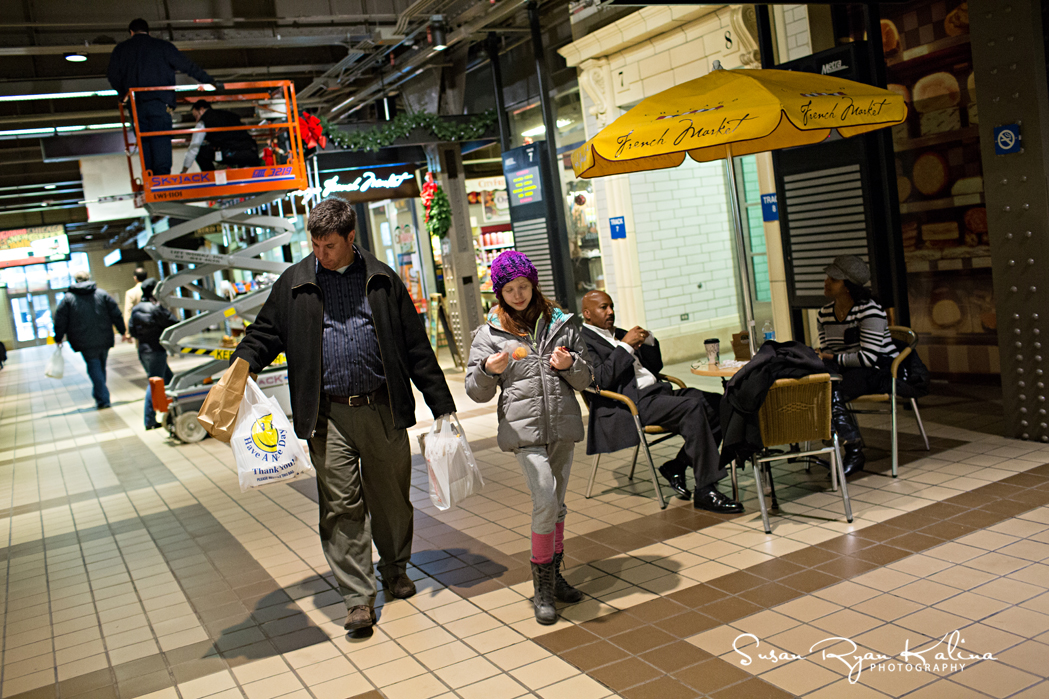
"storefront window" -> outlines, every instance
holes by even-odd
[[[22,294],[27,293],[28,290],[25,272],[25,267],[20,266],[16,267],[0,268],[0,281],[6,284],[9,295]]]
[[[597,226],[597,212],[592,183],[588,180],[572,180],[567,183],[566,215],[569,241],[569,250],[571,255],[577,306],[581,308],[581,299],[588,291],[596,289],[605,290],[605,284],[599,236]]]
[[[559,152],[563,149],[585,141],[581,99],[578,88],[555,97],[554,110],[557,126],[557,145]],[[537,141],[546,140],[546,131],[540,102],[535,102],[510,113],[510,122],[513,146],[516,147]]]

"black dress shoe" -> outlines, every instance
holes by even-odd
[[[668,482],[679,498],[687,500],[692,499],[692,492],[686,487],[685,468],[681,463],[676,460],[672,460],[661,465],[658,469],[660,473]]]
[[[720,492],[715,486],[710,486],[706,488],[697,488],[695,492],[694,505],[694,509],[700,509],[723,514],[738,514],[744,511],[742,504],[740,502],[734,501]]]
[[[865,457],[860,443],[845,444],[842,449],[843,453],[843,470],[846,477],[862,470],[865,464]]]

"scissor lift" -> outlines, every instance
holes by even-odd
[[[188,266],[161,281],[154,296],[166,307],[184,309],[189,317],[164,331],[160,343],[172,354],[207,355],[211,360],[174,376],[162,396],[154,396],[154,404],[168,406],[167,428],[178,438],[191,443],[207,436],[195,418],[215,375],[225,370],[234,348],[221,344],[222,333],[210,334],[205,330],[235,316],[252,321],[271,291],[268,285],[230,300],[204,287],[200,281],[222,270],[237,269],[257,273],[280,274],[290,263],[258,259],[258,255],[289,243],[295,228],[283,217],[251,213],[295,191],[306,190],[308,183],[298,123],[298,113],[293,84],[287,80],[225,84],[221,93],[206,92],[210,102],[249,102],[265,104],[268,113],[283,113],[283,120],[259,125],[208,129],[204,132],[267,129],[275,134],[288,133],[289,157],[287,164],[158,176],[146,170],[140,148],[137,156],[143,172],[141,179],[135,179],[128,127],[124,128],[130,175],[136,196],[152,215],[166,216],[184,221],[150,237],[144,249],[154,260]],[[216,254],[170,247],[170,242],[218,223],[274,230],[277,235],[230,254]],[[290,413],[286,364],[283,354],[259,376],[258,383]],[[174,89],[170,87],[131,88],[131,124],[138,144],[141,138],[165,135],[192,135],[200,130],[182,129],[154,132],[140,131],[134,95],[140,92]],[[203,207],[188,202],[210,201],[211,206]],[[200,97],[200,92],[190,92],[191,101]]]

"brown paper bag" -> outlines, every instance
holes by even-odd
[[[232,436],[240,406],[245,390],[250,368],[248,362],[241,358],[237,358],[232,366],[226,370],[219,381],[211,388],[198,413],[198,420],[207,433],[219,440],[228,443]]]

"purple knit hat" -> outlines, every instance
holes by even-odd
[[[538,286],[538,271],[526,255],[514,250],[506,250],[493,260],[491,267],[491,277],[495,294],[498,298],[504,285],[519,277],[524,277],[530,280],[534,286]]]

